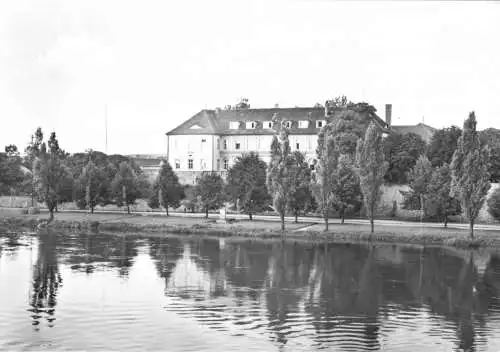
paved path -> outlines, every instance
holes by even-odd
[[[414,222],[394,220],[376,220],[374,224],[380,225],[400,227],[423,228],[443,228],[443,223],[418,222]],[[311,230],[323,231],[324,219],[317,217],[298,217],[298,221],[302,223],[310,223],[295,230],[297,232]],[[206,213],[197,213],[169,212],[170,216],[194,218],[204,218]],[[473,229],[477,230],[500,231],[500,224],[476,224]],[[272,215],[254,215],[252,219],[257,220],[278,222],[280,217]],[[344,223],[349,224],[369,225],[369,220],[365,219],[346,219]],[[126,212],[113,210],[95,210],[94,213],[99,214],[113,214],[128,215]],[[155,216],[161,216],[165,213],[155,212],[149,212],[131,211],[132,215]],[[462,229],[468,229],[469,225],[465,223],[449,223],[447,228]],[[242,214],[228,214],[226,218],[233,219],[248,219],[248,215]],[[85,210],[59,210],[59,212],[68,213],[89,213]],[[341,224],[340,219],[330,219],[328,224]],[[209,218],[214,219],[218,219],[220,214],[210,213]],[[285,222],[295,222],[295,217],[285,217]],[[5,209],[21,209],[19,208],[2,208]],[[43,213],[48,210],[42,209]]]

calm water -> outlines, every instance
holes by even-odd
[[[395,351],[500,351],[500,257],[491,254],[434,248],[332,244],[298,244],[178,238],[147,238],[78,234],[46,234],[39,237],[26,235],[2,234],[0,240],[0,350],[138,350],[199,351],[359,351],[372,350]]]

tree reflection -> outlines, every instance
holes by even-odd
[[[258,241],[222,241],[203,239],[187,242],[172,238],[150,240],[150,252],[160,277],[165,278],[166,287],[181,258],[195,264],[199,279],[211,281],[205,285],[198,281],[192,286],[182,287],[182,282],[175,283],[178,290],[173,293],[186,300],[186,308],[192,305],[193,312],[201,310],[213,311],[217,306],[217,314],[243,329],[264,329],[270,338],[282,346],[289,345],[296,335],[306,334],[317,346],[328,347],[338,343],[341,349],[355,341],[357,350],[379,350],[381,329],[387,334],[400,323],[398,316],[401,311],[408,316],[430,313],[447,323],[442,336],[449,336],[450,326],[456,335],[452,338],[458,349],[472,351],[484,340],[485,326],[491,315],[500,313],[500,257],[491,256],[482,275],[478,272],[475,253],[452,251],[436,248],[356,244],[321,244],[277,243]],[[390,325],[385,323],[392,314],[395,318]],[[297,317],[303,320],[297,329]],[[225,296],[232,300],[219,300]]]
[[[37,260],[33,268],[33,279],[31,299],[30,303],[33,322],[35,326],[39,325],[43,316],[48,322],[48,326],[52,328],[55,317],[55,309],[57,302],[57,297],[58,291],[62,284],[62,277],[59,270],[57,250],[58,237],[56,233],[40,233],[38,244],[38,255]]]

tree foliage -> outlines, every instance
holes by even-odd
[[[214,172],[203,172],[201,176],[198,179],[197,184],[195,189],[195,193],[199,200],[206,214],[207,219],[209,211],[221,208],[223,205],[225,200],[224,193],[224,183],[220,175]]]
[[[229,169],[227,178],[226,193],[229,198],[235,200],[239,205],[240,209],[249,215],[250,220],[252,220],[252,214],[256,212],[264,210],[270,203],[270,197],[267,191],[266,180],[266,172],[267,166],[265,162],[261,159],[257,153],[252,152],[245,154],[237,159],[233,166]]]
[[[364,204],[371,222],[371,232],[374,233],[374,220],[376,208],[381,196],[381,187],[384,181],[384,177],[388,166],[384,159],[382,134],[379,128],[373,121],[367,129],[364,140],[359,140],[357,148],[356,158],[361,190],[363,194]]]
[[[342,223],[344,223],[345,216],[360,210],[362,203],[362,197],[359,178],[356,172],[354,164],[350,158],[342,154],[339,158],[335,175],[337,179],[333,193],[333,207],[339,213]]]
[[[485,200],[487,193],[491,186],[489,181],[490,155],[488,147],[481,142],[476,127],[477,123],[475,113],[471,112],[468,119],[464,123],[463,132],[458,141],[451,165],[452,174],[451,195],[460,199],[462,207],[469,221],[470,229],[470,236],[473,237],[474,233],[474,223]]]
[[[458,140],[462,133],[462,130],[458,127],[452,126],[448,128],[441,129],[435,132],[430,141],[427,150],[427,156],[431,163],[433,167],[440,166],[444,164],[450,164],[452,160],[455,151],[457,147]]]
[[[37,156],[35,157],[33,167],[33,178],[34,192],[40,202],[45,202],[50,214],[49,223],[54,217],[53,213],[58,203],[60,203],[71,200],[73,186],[72,184],[73,180],[70,171],[63,163],[62,158],[64,154],[60,148],[57,140],[55,132],[52,132],[48,144],[48,149],[46,143],[42,142]]]
[[[152,191],[148,203],[151,208],[156,209],[154,208],[164,207],[168,217],[168,207],[178,208],[182,199],[184,198],[184,188],[180,185],[178,177],[174,172],[168,161],[163,161],[157,178],[153,184]]]
[[[500,187],[497,187],[488,199],[487,203],[488,207],[488,211],[491,216],[498,221],[500,221]]]
[[[425,153],[426,147],[426,143],[419,135],[412,133],[402,134],[392,133],[384,139],[384,151],[385,159],[388,163],[388,169],[385,178],[385,182],[392,184],[404,184],[408,182],[407,176],[410,171],[415,165],[419,157]]]
[[[328,230],[328,218],[329,212],[333,209],[334,191],[337,187],[338,180],[336,176],[336,172],[339,155],[339,151],[336,147],[332,124],[329,123],[323,127],[318,135],[318,143],[316,151],[318,163],[317,162],[316,171],[313,180],[313,194],[316,200],[318,206],[318,210],[322,213],[325,225],[325,230]]]
[[[112,182],[112,190],[113,196],[115,203],[119,206],[127,206],[127,212],[130,213],[130,205],[135,204],[136,200],[141,196],[141,188],[140,181],[136,173],[128,162],[123,162],[119,164],[119,168]]]
[[[287,206],[289,211],[291,211],[295,217],[295,222],[298,222],[298,217],[301,212],[305,213],[313,207],[313,197],[311,191],[311,170],[304,156],[301,152],[297,151],[292,154],[292,160],[291,167],[292,165],[291,175],[293,186],[293,192],[290,193]]]
[[[110,203],[112,201],[111,182],[103,167],[97,166],[92,160],[89,154],[89,160],[83,169],[75,184],[75,202],[80,209],[88,208],[93,213],[96,206],[99,205],[103,206]]]
[[[15,189],[19,189],[25,178],[23,173],[21,169],[22,161],[16,146],[14,145],[10,145],[5,147],[5,153],[0,153],[0,194],[11,194]]]
[[[420,156],[415,165],[408,174],[410,192],[400,192],[404,195],[403,208],[405,209],[418,210],[422,209],[422,205],[421,200],[424,199],[424,204],[429,192],[429,187],[433,173],[433,169],[430,160],[425,156]],[[424,218],[426,213],[426,209],[424,206]]]
[[[493,128],[489,128],[480,132],[480,137],[483,143],[489,146],[490,152],[490,166],[489,170],[490,174],[490,181],[494,183],[500,182],[500,130]]]
[[[451,179],[452,177],[450,168],[448,164],[443,164],[442,166],[434,168],[427,189],[427,196],[424,201],[427,216],[431,219],[442,221],[446,228],[450,216],[455,215],[459,215],[461,212],[460,201],[450,195],[451,187]]]
[[[291,152],[288,135],[288,130],[280,117],[276,113],[273,117],[273,124],[275,131],[271,145],[271,159],[268,167],[267,178],[267,186],[272,198],[273,207],[280,217],[281,223],[281,230],[284,231],[285,227],[284,217],[288,208],[288,201],[293,191],[292,166],[293,161],[291,156]]]

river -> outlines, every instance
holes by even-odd
[[[71,350],[235,351],[500,351],[500,257],[494,253],[460,251],[452,249],[390,245],[303,243],[185,237],[114,236],[101,234],[47,233],[39,235],[20,234],[0,234],[0,350]]]

